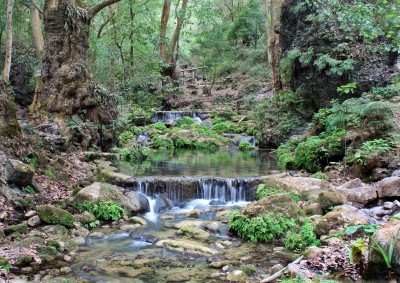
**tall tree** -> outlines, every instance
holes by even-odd
[[[167,42],[167,31],[168,23],[170,16],[171,4],[171,0],[164,1],[161,19],[160,32],[160,56],[165,64],[162,69],[162,75],[171,79],[172,80],[176,80],[176,65],[178,57],[179,41],[180,36],[182,28],[186,15],[188,0],[183,0],[180,9],[179,6],[181,1],[179,0],[177,2],[175,10],[176,20],[176,26],[170,42],[169,48]]]
[[[89,121],[97,127],[97,131],[92,127],[87,127],[84,140],[85,146],[94,143],[101,145],[103,149],[108,149],[115,140],[115,134],[112,128],[113,121],[116,117],[115,105],[111,96],[99,87],[92,78],[88,62],[89,37],[90,25],[94,17],[103,9],[122,0],[106,0],[86,9],[75,5],[73,0],[45,0],[44,12],[45,44],[42,75],[43,87],[36,90],[35,97],[31,107],[31,113],[53,113],[62,118],[70,118],[74,116],[85,121]]]
[[[6,47],[4,68],[3,73],[3,77],[0,81],[0,139],[4,137],[12,137],[20,135],[21,131],[16,116],[16,109],[14,99],[14,95],[12,90],[8,82],[10,73],[11,65],[12,41],[12,21],[14,0],[8,0],[7,5],[6,35]]]

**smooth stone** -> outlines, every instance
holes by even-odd
[[[33,216],[37,215],[37,211],[33,210],[29,211],[25,214],[26,219],[27,218],[29,218]]]
[[[95,232],[94,232],[88,235],[91,237],[94,238],[99,239],[104,237],[104,233],[102,232],[97,231]]]
[[[72,269],[69,267],[62,267],[60,270],[61,273],[64,274],[68,274],[72,272]]]
[[[35,227],[41,224],[41,220],[39,216],[38,215],[34,215],[34,216],[28,219],[27,224],[31,227]]]
[[[122,224],[119,228],[120,230],[125,231],[134,230],[142,226],[143,225],[137,224]]]

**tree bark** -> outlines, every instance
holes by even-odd
[[[88,63],[89,59],[89,31],[91,19],[102,9],[121,0],[106,0],[88,10],[75,6],[72,0],[46,0],[44,10],[45,48],[43,60],[42,79],[43,83],[42,87],[37,89],[34,100],[30,109],[32,113],[53,113],[64,119],[75,117],[80,119],[87,124],[85,135],[89,136],[90,141],[88,145],[95,143],[107,149],[115,143],[115,132],[113,128],[113,121],[116,117],[116,109],[113,97],[100,88],[92,78]]]
[[[160,34],[160,56],[166,63],[168,59],[167,54],[167,38],[166,40],[167,28],[169,19],[171,4],[171,0],[165,0],[164,2],[161,19]]]
[[[31,26],[33,41],[35,49],[35,53],[40,65],[40,67],[43,59],[44,42],[43,35],[41,29],[41,22],[38,8],[32,3],[30,7],[30,12]]]
[[[9,81],[10,72],[11,68],[12,46],[12,22],[13,10],[14,0],[8,0],[7,5],[7,10],[6,31],[6,41],[5,56],[5,60],[3,72],[3,77],[5,81]]]
[[[170,51],[170,54],[169,63],[175,65],[176,62],[175,57],[175,53],[177,49],[178,44],[181,31],[184,20],[185,19],[186,11],[188,0],[183,0],[181,10],[176,12],[177,22],[177,24],[173,35],[171,41],[169,53]]]
[[[282,82],[279,75],[279,65],[281,54],[280,36],[279,35],[275,28],[280,22],[281,11],[281,7],[284,0],[266,0],[265,5],[266,19],[266,23],[268,54],[268,60],[270,65],[271,71],[271,78],[274,88],[274,92],[282,90]]]
[[[14,100],[14,94],[11,87],[7,81],[0,79],[0,140],[3,138],[10,138],[17,137],[21,135],[21,130],[16,117],[16,108]]]

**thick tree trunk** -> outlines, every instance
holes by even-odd
[[[67,119],[74,117],[90,122],[97,127],[86,127],[85,131],[90,140],[89,144],[96,143],[106,149],[113,145],[115,135],[112,127],[113,121],[116,117],[116,108],[112,97],[99,88],[92,78],[88,63],[89,35],[90,20],[102,8],[107,7],[100,4],[105,3],[109,5],[120,0],[106,0],[99,4],[87,10],[74,6],[72,0],[46,0],[44,10],[45,44],[45,52],[43,60],[42,80],[43,85],[37,89],[31,108],[31,113],[53,113],[62,118]]]
[[[40,67],[43,59],[44,42],[43,35],[41,29],[41,22],[39,14],[39,11],[34,4],[31,4],[30,9],[31,28],[32,32],[32,36],[35,49],[36,56],[39,62]]]
[[[14,100],[14,95],[12,89],[9,84],[9,83],[1,79],[0,80],[0,140],[3,138],[12,138],[21,135],[21,130],[16,117],[16,108]]]
[[[5,56],[5,60],[3,72],[3,77],[5,81],[8,81],[9,79],[11,67],[12,47],[12,20],[13,10],[14,0],[8,0],[7,5],[7,10],[6,31],[6,43]]]
[[[271,77],[275,92],[281,90],[282,90],[282,82],[279,75],[279,65],[281,54],[281,48],[279,31],[277,30],[277,26],[279,26],[281,14],[281,7],[284,0],[265,0],[266,22],[267,37],[268,55],[268,60],[270,65],[271,71]]]
[[[167,38],[166,40],[167,28],[169,19],[171,4],[171,0],[166,0],[164,2],[161,19],[160,32],[160,56],[166,63],[168,59],[167,50]]]

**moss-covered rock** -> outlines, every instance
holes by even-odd
[[[30,255],[22,255],[20,256],[16,259],[15,264],[16,266],[21,267],[29,265],[33,260],[33,257]]]
[[[4,230],[5,235],[10,235],[15,233],[24,234],[28,233],[28,228],[27,224],[23,223],[15,225],[13,225],[6,228]]]
[[[204,239],[209,237],[210,235],[208,232],[202,229],[195,227],[189,226],[187,226],[182,228],[177,232],[193,238],[195,238]]]
[[[243,209],[243,214],[250,216],[256,217],[262,214],[273,213],[281,213],[290,218],[293,217],[297,217],[300,210],[300,208],[296,202],[287,194],[275,194],[277,195],[268,196],[258,201],[249,204]]]
[[[74,219],[71,213],[69,213],[69,212],[51,205],[42,205],[37,207],[37,212],[41,220],[46,223],[53,224],[58,224],[62,225],[66,227],[73,227]]]
[[[77,220],[82,224],[85,225],[94,222],[96,219],[95,215],[93,213],[86,211],[83,212],[83,213],[77,216]]]
[[[191,254],[206,255],[213,255],[218,253],[218,251],[205,246],[200,245],[197,243],[187,241],[177,240],[162,240],[158,242],[157,241],[156,246],[161,247],[166,247],[166,248],[180,252],[186,252]]]
[[[8,161],[7,159],[4,169],[4,174],[7,181],[9,183],[15,184],[19,186],[26,186],[30,184],[31,184],[34,172],[34,171],[33,167],[18,160],[10,159]]]

